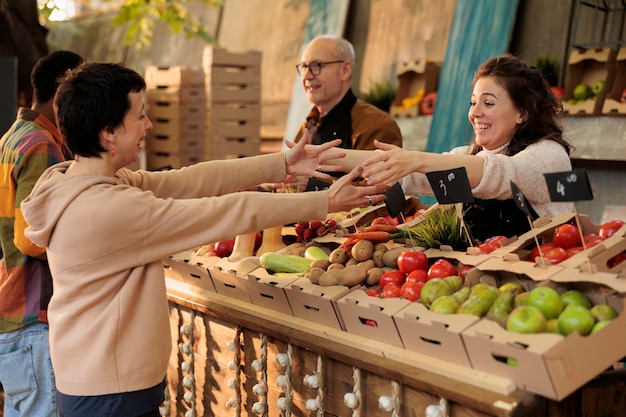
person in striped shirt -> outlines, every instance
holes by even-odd
[[[18,109],[16,120],[0,141],[0,244],[4,255],[0,262],[0,382],[5,393],[4,416],[46,417],[58,415],[55,402],[55,382],[50,358],[48,336],[47,309],[52,292],[52,281],[44,248],[38,247],[25,237],[24,232],[27,226],[20,209],[20,202],[28,196],[39,177],[48,167],[64,160],[70,156],[57,128],[53,111],[53,100],[61,78],[67,71],[76,67],[83,61],[81,55],[68,51],[55,51],[41,58],[35,65],[31,73],[31,82],[34,94],[31,108],[22,107]]]

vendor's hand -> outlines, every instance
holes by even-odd
[[[375,140],[374,143],[377,149],[385,152],[374,152],[374,155],[363,162],[364,170],[362,174],[363,178],[367,179],[367,183],[371,185],[382,184],[390,184],[412,173],[414,169],[413,167],[416,156],[414,152],[406,150],[397,146]]]
[[[362,186],[356,186],[352,184],[353,180],[362,175],[363,168],[360,166],[354,169],[349,173],[336,180],[328,189],[329,195],[329,213],[349,211],[356,207],[366,207],[379,204],[387,198],[382,194],[390,188],[385,184]]]
[[[288,176],[295,177],[314,177],[326,181],[331,181],[332,177],[324,172],[338,172],[343,169],[338,166],[325,164],[324,161],[342,158],[346,156],[345,152],[325,152],[332,148],[341,144],[341,139],[337,139],[320,145],[308,145],[310,141],[310,132],[305,128],[302,139],[296,144],[286,139],[285,144],[290,148],[285,154],[285,158]]]

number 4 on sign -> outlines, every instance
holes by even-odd
[[[576,169],[571,171],[552,173],[545,173],[544,175],[550,196],[551,201],[556,202],[573,202],[593,199],[593,195],[585,169]],[[583,250],[587,249],[579,219],[579,217],[574,204],[574,213],[578,229],[582,242]],[[589,268],[592,269],[588,258]]]

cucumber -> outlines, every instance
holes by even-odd
[[[313,261],[318,260],[327,260],[329,259],[329,255],[321,248],[317,246],[310,246],[305,249],[304,256],[305,258]]]
[[[266,252],[260,256],[259,260],[262,267],[269,271],[285,273],[305,273],[309,271],[312,261],[303,257],[294,255],[284,255],[274,252]]]

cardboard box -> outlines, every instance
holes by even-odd
[[[162,260],[166,277],[179,281],[191,286],[210,292],[215,292],[215,287],[206,267],[202,265],[195,264],[192,260],[194,254],[190,251],[186,251],[171,256]]]
[[[615,115],[622,115],[626,114],[626,47],[622,47],[617,54],[615,64],[615,77],[612,88],[607,91],[602,110],[602,114]]]
[[[381,298],[368,296],[366,292],[362,289],[355,289],[338,300],[337,305],[339,310],[345,331],[395,346],[400,347],[404,347],[399,333],[393,318],[394,315],[411,303],[411,302],[405,299],[397,298]]]
[[[344,330],[336,304],[339,299],[350,291],[349,287],[341,286],[321,286],[311,283],[308,278],[300,278],[284,288],[288,300],[293,314],[296,317],[316,323],[339,330]]]
[[[203,87],[205,75],[203,69],[198,66],[181,66],[161,67],[153,65],[147,65],[145,72],[145,79],[147,88],[176,87],[186,86],[190,87],[192,86]]]
[[[540,282],[536,274],[536,267],[526,262],[526,267],[522,274],[506,270],[491,270],[485,262],[472,272],[471,280],[494,280],[497,285],[512,278],[521,280],[528,290],[537,285],[551,285],[561,293],[568,289],[578,289],[588,296],[593,304],[606,303],[614,307],[621,314],[604,329],[588,336],[581,336],[575,332],[565,337],[555,334],[524,334],[509,332],[493,321],[482,319],[461,333],[472,367],[477,370],[512,379],[519,388],[559,401],[604,371],[626,355],[626,344],[622,342],[626,336],[626,314],[623,315],[626,289],[626,280],[615,274],[601,272],[575,277],[580,273],[570,268],[561,268],[558,274],[552,275],[549,281]],[[509,359],[517,361],[516,367]]]
[[[246,275],[259,267],[256,263],[248,261],[230,262],[227,258],[223,258],[209,267],[209,272],[213,280],[215,287],[217,293],[226,296],[250,303],[251,300],[246,283]]]
[[[397,68],[398,87],[395,98],[390,109],[390,114],[394,117],[416,117],[414,116],[425,114],[420,108],[421,101],[428,95],[437,91],[440,71],[440,65],[436,63],[426,60],[418,60],[414,61],[404,62]],[[411,97],[420,98],[420,101],[409,107],[403,106],[403,100],[413,98]]]
[[[471,325],[478,321],[478,317],[467,314],[459,314],[449,315],[430,312],[426,306],[418,302],[413,302],[392,316],[395,323],[403,345],[405,349],[437,358],[465,367],[471,367],[470,361],[465,349],[461,333]]]
[[[292,316],[293,314],[284,289],[288,287],[299,277],[278,277],[271,274],[264,268],[257,268],[248,274],[245,284],[252,303],[278,312]]]
[[[603,105],[607,92],[606,90],[611,88],[615,75],[615,63],[616,51],[608,48],[599,48],[591,50],[573,50],[570,55],[568,62],[567,79],[567,83],[562,101],[564,113],[572,115],[596,115],[601,114]],[[592,87],[597,81],[605,81],[605,89],[593,98],[580,103],[573,103],[569,100],[574,100],[574,91],[577,85],[582,84],[586,84]]]

